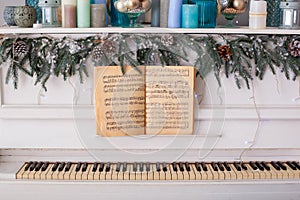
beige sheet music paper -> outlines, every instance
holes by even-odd
[[[194,112],[194,96],[195,74],[194,67],[188,66],[170,66],[166,67],[156,66],[143,66],[139,67],[141,74],[131,66],[126,67],[126,74],[123,75],[119,66],[111,66],[107,67],[95,67],[95,109],[97,125],[97,134],[103,136],[122,136],[152,134],[173,135],[180,134],[184,135],[193,133]]]

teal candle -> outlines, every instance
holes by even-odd
[[[80,28],[89,28],[90,26],[90,0],[77,0],[77,27]]]
[[[182,7],[182,28],[198,28],[198,5],[190,4],[183,4]]]

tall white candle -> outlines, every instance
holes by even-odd
[[[265,29],[266,27],[267,8],[267,2],[265,1],[256,1],[252,0],[250,5],[249,16],[249,28],[252,29]]]

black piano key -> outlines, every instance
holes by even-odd
[[[53,171],[51,172],[55,172],[58,168],[60,164],[59,162],[56,162],[53,166],[51,170]]]
[[[214,162],[212,162],[211,165],[214,171],[219,171],[219,170],[216,163]]]
[[[65,172],[66,172],[70,171],[72,164],[73,163],[69,162],[66,164]]]
[[[88,167],[88,163],[86,161],[84,164],[83,162],[82,171],[82,172],[86,172]]]
[[[269,165],[268,167],[268,164],[266,162],[262,161],[261,164],[267,171],[270,171],[271,169]]]
[[[201,162],[201,166],[203,170],[204,171],[208,171],[208,170],[207,166],[205,162]]]
[[[38,162],[34,161],[36,162],[33,162],[29,169],[29,171],[34,171],[35,167],[37,166]]]
[[[300,166],[298,162],[293,161],[292,164],[299,170],[300,170]]]
[[[157,172],[160,172],[161,170],[160,163],[156,163],[156,168]]]
[[[222,171],[225,171],[225,169],[222,163],[220,162],[217,163],[218,168]]]
[[[77,164],[75,170],[75,172],[79,172],[82,166],[82,163],[80,162],[78,163]]]
[[[196,170],[200,172],[201,171],[201,167],[199,162],[196,162],[195,164]]]
[[[286,171],[287,169],[287,168],[284,163],[283,163],[279,161],[278,160],[277,164],[282,170]]]
[[[28,171],[30,167],[33,163],[31,160],[30,163],[29,161],[25,167],[24,171]]]
[[[234,162],[233,164],[235,168],[237,171],[241,171],[242,170],[241,166],[238,162]]]
[[[167,165],[164,161],[162,164],[162,168],[164,172],[167,172],[168,171],[167,166]]]
[[[280,171],[278,170],[282,170],[281,169],[277,164],[276,162],[272,161],[271,160],[271,164],[276,170]]]
[[[171,165],[172,165],[172,169],[176,172],[178,171],[177,165],[174,161]]]
[[[258,170],[258,168],[255,164],[255,163],[251,161],[252,162],[249,162],[250,167],[254,170]]]
[[[144,163],[140,163],[139,166],[139,171],[142,172],[144,171]]]
[[[44,163],[43,162],[39,162],[36,166],[35,170],[36,172],[41,170],[42,167]]]
[[[191,170],[190,164],[187,162],[186,161],[185,166],[187,171],[190,172]]]
[[[184,170],[184,166],[182,162],[179,163],[179,168],[182,173]]]
[[[256,161],[255,164],[259,170],[264,171],[265,169],[260,162]]]
[[[106,164],[105,172],[109,172],[111,169],[111,164],[109,163]]]
[[[293,163],[289,161],[285,163],[293,170],[297,170],[297,167],[296,166],[292,164]]]
[[[117,163],[116,168],[116,172],[120,172],[121,170],[121,163]]]
[[[64,169],[66,165],[66,163],[64,162],[62,162],[59,167],[58,170],[60,172],[62,172]]]
[[[150,172],[151,169],[150,164],[148,161],[146,164],[146,171],[149,172]]]
[[[231,168],[227,162],[224,162],[223,164],[225,168],[227,171],[231,171]]]
[[[122,171],[125,172],[127,171],[127,163],[123,163],[123,167]]]
[[[92,169],[92,172],[96,172],[98,168],[99,163],[95,162]]]
[[[104,170],[105,163],[104,165],[104,163],[100,163],[99,172],[103,172]]]
[[[248,170],[248,167],[244,164],[246,163],[241,162],[243,163],[240,163],[241,168],[244,170]]]
[[[135,163],[137,162],[133,163],[133,172],[137,172],[137,163]]]
[[[46,171],[49,166],[49,162],[45,162],[42,168],[41,167],[41,171],[44,171],[42,172]]]

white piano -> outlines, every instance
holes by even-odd
[[[268,71],[263,81],[254,80],[252,89],[238,89],[232,79],[221,78],[223,87],[219,88],[212,73],[205,81],[198,80],[198,100],[202,102],[196,109],[195,134],[191,136],[147,136],[107,138],[96,136],[95,125],[93,93],[93,65],[90,61],[90,77],[85,80],[84,84],[80,84],[77,76],[65,82],[57,78],[51,78],[48,83],[48,92],[44,92],[39,86],[34,87],[31,79],[21,75],[19,89],[14,91],[12,84],[5,85],[6,68],[4,64],[1,69],[0,146],[0,199],[41,199],[45,200],[60,199],[155,199],[215,199],[219,200],[232,199],[270,199],[277,200],[287,199],[296,200],[300,199],[300,171],[298,167],[300,159],[300,90],[300,80],[288,81],[279,70],[275,77]],[[52,168],[56,165],[56,171],[60,168],[65,169],[68,162],[74,171],[80,162],[78,172],[91,172],[95,165],[97,171],[101,171],[101,162],[104,171],[110,172],[126,165],[135,170],[135,178],[142,165],[144,171],[155,174],[150,178],[136,180],[128,179],[118,180],[110,174],[109,179],[98,176],[97,180],[88,180],[88,173],[77,178],[59,179],[59,174],[54,178]],[[50,34],[59,37],[66,35],[78,36],[96,34],[102,32],[126,32],[120,28],[105,29],[13,29],[1,28],[0,34]],[[282,30],[272,29],[253,31],[246,28],[238,29],[205,29],[191,30],[173,29],[171,33],[205,34],[209,33],[220,34],[300,34],[300,30]],[[175,170],[178,176],[173,180],[154,178],[158,167],[162,173],[165,164],[171,172]],[[205,163],[218,178],[197,179],[204,169],[201,163]],[[125,30],[148,33],[170,33],[169,29],[154,29],[147,28],[138,30]],[[234,164],[240,165],[246,162],[250,176],[238,176],[240,170]],[[43,179],[35,173],[43,168],[53,174]],[[236,176],[226,177],[226,170],[235,172]],[[178,175],[186,171],[190,172],[187,178]],[[266,165],[273,169],[268,171]],[[225,167],[229,164],[230,170]],[[288,169],[283,169],[281,164]],[[165,171],[165,176],[170,171]]]

